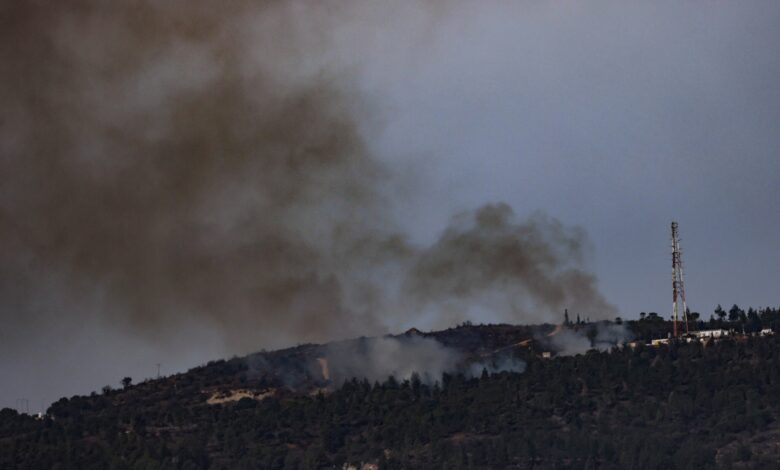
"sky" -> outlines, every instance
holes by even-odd
[[[780,174],[780,57],[774,53],[780,34],[776,27],[780,8],[771,2],[665,2],[640,4],[636,2],[519,2],[500,13],[476,6],[438,31],[433,49],[418,65],[395,75],[380,63],[371,71],[397,115],[386,130],[381,144],[388,155],[403,154],[430,160],[429,190],[418,201],[415,227],[421,237],[430,236],[441,223],[442,205],[458,209],[482,199],[506,200],[519,212],[541,209],[568,223],[584,227],[593,243],[592,265],[603,291],[625,317],[636,318],[641,310],[668,314],[671,309],[670,221],[679,221],[689,306],[708,316],[717,303],[761,306],[776,305],[780,261],[777,181]]]
[[[0,408],[27,397],[33,412],[61,396],[95,391],[128,375],[141,378],[181,371],[218,357],[342,337],[452,326],[460,321],[555,322],[563,307],[599,318],[636,318],[642,310],[668,316],[671,309],[670,221],[679,221],[688,306],[707,318],[716,305],[776,306],[780,264],[777,182],[780,175],[780,5],[773,1],[539,2],[339,2],[326,6],[299,1],[251,3],[215,12],[208,2],[162,4],[119,2],[111,6],[80,0],[77,6],[51,8],[34,0],[0,8],[4,35],[0,127],[0,315],[0,375]]]

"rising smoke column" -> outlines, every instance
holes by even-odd
[[[230,352],[378,332],[416,321],[424,310],[431,326],[446,326],[462,318],[449,312],[453,304],[466,316],[473,315],[472,305],[484,305],[505,321],[522,322],[546,318],[574,302],[591,311],[610,309],[595,289],[595,279],[578,267],[583,235],[542,216],[515,223],[507,205],[492,205],[458,217],[432,247],[411,245],[391,220],[391,201],[381,188],[392,185],[392,172],[373,158],[365,141],[368,106],[352,86],[351,70],[325,66],[329,33],[345,10],[298,2],[232,2],[226,7],[203,1],[154,2],[77,0],[70,2],[9,2],[2,7],[0,36],[2,126],[0,130],[0,312],[4,324],[1,353],[22,349],[32,336],[52,334],[66,345],[80,324],[95,321],[131,335],[168,342],[167,334],[200,325],[219,334]]]
[[[239,349],[252,347],[274,330],[302,340],[371,330],[373,319],[351,315],[340,297],[339,281],[330,267],[339,263],[330,254],[366,229],[356,222],[377,204],[378,165],[368,155],[357,125],[357,104],[336,85],[338,78],[324,71],[308,76],[294,47],[309,47],[309,39],[286,31],[296,20],[274,2],[239,2],[226,9],[209,7],[210,2],[79,2],[66,5],[20,1],[4,7],[2,103],[4,110],[2,138],[0,232],[4,316],[82,315],[93,308],[101,316],[144,333],[191,322],[209,322]],[[32,302],[57,304],[56,313],[47,307],[32,313]]]
[[[499,320],[511,322],[518,318],[528,321],[559,321],[560,312],[571,306],[594,317],[607,318],[615,310],[598,291],[596,277],[582,270],[584,252],[587,241],[582,229],[564,227],[560,222],[538,212],[524,221],[518,221],[509,205],[500,203],[486,205],[474,211],[464,213],[454,217],[452,223],[432,246],[422,249],[414,261],[405,285],[406,293],[423,305],[443,306],[447,308],[464,309],[463,305],[481,305]]]

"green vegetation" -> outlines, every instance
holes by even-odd
[[[437,384],[424,384],[415,376],[405,382],[390,378],[382,384],[352,379],[330,394],[287,393],[265,401],[248,398],[216,405],[206,404],[211,386],[257,388],[269,386],[269,378],[255,375],[244,359],[223,360],[173,377],[131,385],[129,378],[122,380],[123,389],[107,389],[101,394],[63,399],[53,404],[42,421],[7,409],[0,411],[0,468],[122,469],[275,468],[342,468],[343,464],[377,463],[382,468],[444,468],[624,469],[779,468],[780,404],[780,340],[776,337],[747,337],[711,343],[673,344],[659,348],[639,347],[543,360],[530,351],[514,350],[528,364],[525,373],[486,373],[470,379],[460,374],[446,375]],[[442,339],[457,345],[459,334],[466,343],[481,335],[507,336],[509,329],[465,325],[442,333]],[[268,361],[291,361],[305,349],[296,348]],[[631,325],[656,321],[644,319]]]

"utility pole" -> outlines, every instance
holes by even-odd
[[[685,334],[689,333],[687,310],[685,295],[681,254],[678,231],[678,223],[674,221],[671,223],[672,253],[672,276],[673,298],[672,318],[673,324],[673,337],[678,338],[678,297],[682,304],[682,314],[685,327]]]

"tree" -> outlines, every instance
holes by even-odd
[[[422,384],[419,374],[417,372],[413,372],[411,376],[410,383],[411,381],[411,387],[415,397],[418,398],[420,397],[420,391]]]
[[[752,333],[758,332],[761,328],[761,323],[760,318],[757,311],[750,307],[747,312],[747,317],[748,331]]]
[[[663,319],[655,312],[651,312],[647,314],[647,319],[651,321],[660,321]]]
[[[564,316],[564,325],[568,326],[572,324],[571,323],[568,312],[568,309],[565,309]]]
[[[737,306],[739,305],[734,304],[729,311],[728,316],[729,321],[732,322],[736,322],[740,320],[740,318],[744,316],[744,311]]]
[[[126,390],[132,383],[132,378],[130,377],[125,377],[121,380],[121,384]]]
[[[719,303],[713,313],[717,316],[720,321],[723,321],[727,314],[720,304]]]

